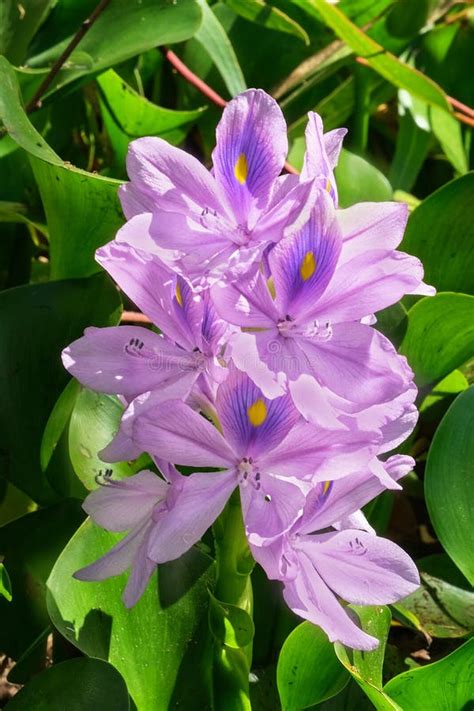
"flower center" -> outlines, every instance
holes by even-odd
[[[239,484],[244,487],[251,486],[257,491],[261,488],[261,475],[258,470],[258,466],[251,457],[244,457],[237,465]]]

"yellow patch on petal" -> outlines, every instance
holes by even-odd
[[[247,413],[250,423],[255,427],[262,425],[266,419],[267,415],[267,409],[263,399],[259,399],[247,408]]]
[[[274,301],[276,297],[276,292],[274,279],[275,278],[271,277],[267,280],[267,286],[271,296]]]
[[[312,251],[308,251],[304,256],[301,263],[300,268],[300,273],[303,281],[307,281],[314,273],[317,265]]]
[[[329,179],[327,179],[325,188],[328,193],[330,193],[332,188],[332,187],[331,183]]]
[[[326,481],[324,482],[323,491],[323,495],[326,495],[329,490],[331,486],[331,481]]]
[[[248,174],[248,164],[247,159],[244,153],[241,153],[238,158],[235,164],[234,169],[234,174],[238,182],[243,185],[246,182]]]
[[[177,302],[178,302],[179,306],[183,307],[183,302],[182,295],[179,282],[177,282],[176,287],[175,293]]]

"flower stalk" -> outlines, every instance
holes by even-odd
[[[248,547],[242,515],[239,492],[235,491],[213,528],[215,540],[217,571],[215,595],[220,602],[236,606],[243,610],[251,617],[253,612],[253,598],[250,574],[254,566],[254,562]],[[251,709],[249,694],[249,675],[252,658],[252,642],[241,648],[232,647],[216,639],[214,658],[214,701],[216,711],[247,711]]]

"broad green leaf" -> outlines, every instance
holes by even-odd
[[[207,621],[209,596],[208,589],[212,585],[214,572],[211,559],[194,548],[176,561],[160,566],[158,574],[154,573],[143,596],[132,609],[127,610],[120,598],[128,577],[126,573],[102,582],[88,583],[75,580],[71,575],[78,569],[92,562],[105,553],[119,540],[120,536],[103,531],[87,520],[70,541],[58,559],[48,581],[48,609],[53,623],[65,637],[87,655],[105,659],[115,666],[125,679],[129,691],[139,711],[151,711],[176,707],[205,709],[210,707],[209,686],[210,642]]]
[[[420,571],[421,587],[409,596],[403,599],[400,604],[415,615],[424,631],[433,637],[446,638],[453,638],[465,636],[474,630],[474,592],[470,587],[468,582],[452,562],[446,554],[439,554],[417,561],[417,565]]]
[[[176,129],[196,121],[206,108],[186,111],[179,111],[163,108],[149,101],[129,86],[112,68],[99,76],[97,80],[108,109],[119,126],[131,138],[153,135],[159,135],[166,139],[166,134]]]
[[[3,652],[15,659],[19,659],[24,653],[50,625],[46,607],[46,581],[56,559],[84,517],[79,501],[67,500],[57,504],[25,515],[5,525],[0,528],[0,557],[3,557],[11,582],[13,598],[10,603],[0,595],[0,646]]]
[[[0,375],[0,393],[3,405],[0,417],[0,443],[2,475],[43,505],[57,500],[59,494],[51,486],[41,469],[40,452],[43,433],[54,405],[68,380],[68,375],[61,362],[61,350],[73,340],[79,337],[88,325],[100,326],[115,325],[119,320],[121,308],[119,293],[103,273],[90,278],[23,286],[0,293],[0,358],[3,366]]]
[[[423,201],[410,216],[402,245],[404,250],[419,257],[423,264],[425,273],[425,280],[441,291],[454,291],[474,295],[474,251],[472,247],[472,214],[474,210],[474,171],[443,186]]]
[[[56,402],[45,427],[41,443],[40,456],[41,467],[44,472],[47,468],[56,448],[63,434],[68,422],[80,391],[80,384],[73,378],[66,386]]]
[[[30,41],[54,4],[56,0],[24,0],[20,3],[16,0],[4,0],[0,5],[0,54],[5,56],[14,64],[19,64],[23,62]]]
[[[210,593],[209,618],[209,624],[212,632],[220,644],[237,649],[251,644],[255,632],[253,620],[249,614],[243,609],[231,604],[222,602]]]
[[[441,379],[467,361],[474,353],[474,296],[446,292],[422,299],[408,311],[408,325],[400,350],[407,358],[415,373],[418,386],[425,386]]]
[[[296,36],[308,45],[310,42],[308,35],[304,28],[278,8],[269,4],[264,0],[224,0],[225,4],[235,13],[248,20],[264,27]]]
[[[277,682],[283,711],[298,711],[314,704],[319,703],[338,694],[348,682],[350,678],[349,674],[337,658],[334,647],[320,628],[308,622],[303,622],[288,636],[281,650],[278,661],[277,674]]]
[[[195,35],[195,38],[212,59],[224,81],[231,97],[233,97],[246,90],[246,83],[239,62],[229,38],[221,24],[206,0],[197,0],[203,14],[203,20],[198,30]]]
[[[351,650],[338,643],[334,645],[337,656],[359,685],[378,711],[401,711],[400,707],[382,690],[382,672],[386,643],[391,620],[390,608],[377,606],[357,606],[351,605],[350,609],[354,611],[359,619],[361,628],[367,633],[379,640],[379,647],[371,652],[364,652],[356,650]]]
[[[37,181],[47,219],[50,241],[51,279],[75,278],[89,276],[101,270],[94,258],[96,249],[112,239],[124,220],[117,193],[120,182],[83,171],[68,165],[60,166],[31,157],[31,163]]]
[[[28,118],[23,108],[18,81],[15,72],[9,63],[4,57],[0,56],[0,119],[11,138],[19,145],[32,155],[60,166],[63,162],[50,147]]]
[[[392,199],[393,192],[389,182],[381,172],[360,156],[343,149],[340,155],[338,164],[335,170],[335,174],[338,190],[340,207],[344,208],[361,201],[383,201]]]
[[[12,595],[11,582],[8,573],[3,563],[0,563],[0,595],[4,597],[10,603],[12,599]]]
[[[474,586],[474,572],[472,514],[474,503],[474,441],[471,435],[474,427],[474,387],[472,386],[457,397],[440,423],[431,445],[428,457],[425,476],[425,488],[426,502],[434,529],[445,550],[470,582]]]
[[[443,91],[436,83],[417,70],[405,64],[371,38],[349,20],[339,8],[323,0],[294,0],[297,4],[305,9],[310,13],[318,13],[329,27],[360,56],[366,60],[369,66],[394,85],[400,88],[405,89],[430,105],[436,105],[447,111],[451,110]]]
[[[123,412],[123,405],[115,397],[83,388],[74,402],[68,432],[69,451],[74,471],[86,488],[90,490],[97,488],[96,477],[106,469],[111,469],[115,480],[135,474],[148,460],[143,456],[136,462],[126,462],[107,464],[100,459],[99,453],[111,440],[118,430],[121,416]]]
[[[473,693],[474,638],[469,640],[461,647],[439,661],[420,668],[411,670],[403,673],[390,680],[385,687],[385,691],[404,709],[408,711],[438,711],[467,711],[472,707]]]
[[[7,705],[9,711],[55,711],[85,711],[85,709],[100,709],[100,711],[129,711],[129,700],[127,688],[123,679],[114,667],[107,663],[98,659],[77,658],[69,660],[53,666],[33,678]]]
[[[190,38],[197,30],[201,21],[201,12],[196,0],[181,0],[175,3],[168,0],[115,0],[108,5],[68,59],[66,67],[61,70],[46,96],[56,89],[90,73],[96,73],[157,46],[181,42]],[[71,38],[69,37],[46,51],[28,60],[28,66],[39,67],[51,64],[64,50]]]

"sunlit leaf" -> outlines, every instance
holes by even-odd
[[[446,551],[470,582],[474,586],[474,560],[472,554],[473,547],[472,512],[474,505],[474,439],[468,434],[473,432],[474,422],[474,386],[459,395],[451,406],[438,427],[429,452],[425,477],[425,492],[427,504],[433,526]]]
[[[404,709],[411,711],[426,711],[428,703],[430,711],[455,711],[468,710],[472,704],[473,698],[472,676],[474,655],[474,639],[470,639],[461,647],[442,659],[436,662],[423,667],[405,672],[395,677],[386,684],[385,691]]]
[[[335,696],[348,683],[350,676],[337,657],[332,644],[322,630],[309,622],[303,622],[288,636],[280,652],[277,670],[277,682],[283,711],[297,711]]]

